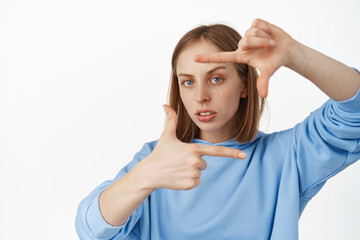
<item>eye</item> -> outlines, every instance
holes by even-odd
[[[222,81],[224,79],[220,77],[214,77],[210,80],[212,80],[216,83],[218,83]]]
[[[193,83],[193,81],[191,80],[185,80],[184,82],[183,80],[183,85],[188,86],[192,85]]]

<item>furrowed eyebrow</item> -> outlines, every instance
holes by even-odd
[[[221,69],[226,69],[226,67],[224,66],[218,66],[220,67],[216,67],[211,70],[207,72],[207,75],[210,75],[217,71]]]
[[[207,75],[210,75],[217,71],[221,69],[226,69],[226,67],[224,66],[218,66],[220,67],[216,67],[212,69],[207,72]],[[194,77],[193,75],[184,73],[181,73],[177,76],[180,77]]]

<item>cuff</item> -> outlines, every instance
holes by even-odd
[[[95,236],[98,238],[109,238],[113,237],[116,233],[118,233],[123,226],[126,225],[129,220],[129,218],[123,225],[119,226],[113,226],[107,223],[101,214],[99,206],[99,197],[101,192],[100,192],[89,207],[87,213],[86,220],[87,218],[87,223],[93,234]]]

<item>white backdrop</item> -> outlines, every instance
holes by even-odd
[[[166,102],[170,71],[170,61],[173,48],[184,33],[200,24],[223,23],[230,25],[243,34],[254,18],[262,18],[281,27],[299,41],[348,65],[359,68],[360,19],[359,14],[360,4],[359,0],[288,1],[249,0],[215,1],[95,1],[65,0],[61,1],[37,0],[32,1],[0,0],[0,239],[77,239],[74,222],[78,204],[93,189],[107,179],[112,179],[123,166],[129,162],[145,142],[157,139],[162,132],[165,116],[162,106]],[[329,180],[322,190],[310,201],[300,220],[300,239],[360,239],[360,163],[357,162]],[[326,101],[328,97],[307,80],[283,67],[271,78],[268,101],[269,108],[261,123],[261,130],[267,132],[277,131],[293,127]]]

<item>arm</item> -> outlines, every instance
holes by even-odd
[[[136,236],[140,230],[140,227],[146,228],[148,224],[148,214],[149,202],[145,200],[151,191],[147,186],[145,181],[140,178],[141,174],[137,167],[141,161],[147,158],[155,142],[145,143],[140,151],[136,153],[132,161],[122,168],[114,179],[105,182],[97,187],[86,197],[80,203],[77,210],[75,225],[77,233],[80,239],[113,239],[116,235],[116,239],[127,237]],[[139,218],[144,218],[140,225]],[[107,213],[112,210],[114,213]]]
[[[294,152],[293,156],[295,157],[297,169],[299,176],[299,184],[300,196],[307,201],[313,197],[322,187],[328,179],[335,175],[360,159],[360,89],[350,98],[343,101],[338,101],[331,99],[327,101],[318,109],[314,111],[302,122],[297,124],[294,129]]]
[[[299,43],[281,29],[260,19],[254,21],[250,29],[246,31],[245,36],[240,40],[237,51],[231,52],[223,52],[212,54],[203,54],[194,56],[195,61],[204,63],[221,62],[234,62],[245,63],[257,68],[260,72],[257,82],[257,86],[260,96],[267,97],[269,79],[281,66],[285,66],[295,71],[312,82],[331,98],[322,107],[311,113],[309,117],[289,131],[293,147],[286,159],[295,166],[299,175],[299,195],[305,202],[312,198],[321,188],[328,179],[355,162],[360,158],[360,89],[360,76],[355,70],[310,48]],[[304,208],[305,204],[301,203],[300,210]]]
[[[223,52],[212,54],[204,54],[194,56],[194,60],[198,62],[208,63],[213,62],[236,62],[248,64],[259,69],[260,75],[257,80],[257,87],[260,95],[264,98],[267,96],[269,79],[281,66],[285,66],[293,70],[308,79],[312,82],[331,98],[339,101],[348,99],[354,95],[360,86],[360,76],[351,68],[323,54],[303,45],[295,40],[280,28],[260,19],[256,19],[240,41],[237,50],[233,52]]]
[[[341,101],[348,99],[355,95],[360,86],[360,75],[353,69],[329,57],[294,40],[293,43],[292,50],[290,53],[289,61],[286,66],[287,67],[293,70],[311,81],[327,95],[334,100]]]
[[[130,172],[121,178],[116,181],[107,188],[100,194],[99,199],[99,205],[101,213],[104,218],[106,222],[113,226],[120,226],[124,224],[131,215],[140,205],[155,189],[147,186],[146,182],[141,173],[141,169],[139,169],[139,165],[136,165]]]
[[[167,115],[167,119],[164,131],[152,153],[139,163],[127,174],[123,178],[119,179],[101,193],[99,200],[99,204],[102,215],[109,224],[118,226],[124,224],[134,211],[152,192],[158,188],[166,188],[180,190],[186,190],[192,188],[200,183],[199,175],[201,170],[205,169],[205,162],[200,156],[207,155],[243,158],[238,155],[245,152],[230,148],[197,145],[196,151],[194,151],[195,144],[182,143],[176,136],[177,114],[173,109],[167,106],[164,109]],[[189,165],[186,160],[196,159],[198,161],[193,166]],[[193,169],[195,169],[196,178],[191,177],[194,173]]]
[[[201,182],[201,171],[207,168],[206,161],[200,157],[205,155],[231,157],[232,158],[246,158],[246,154],[242,151],[237,149],[219,146],[209,146],[201,144],[183,143],[176,137],[177,113],[170,107],[164,104],[164,109],[167,116],[164,129],[159,140],[148,143],[135,155],[134,159],[121,170],[114,180],[106,182],[98,187],[87,197],[79,204],[76,220],[76,229],[79,236],[86,239],[113,239],[115,235],[117,239],[122,239],[129,235],[131,240],[142,233],[146,235],[150,225],[150,201],[146,200],[151,193],[156,189],[161,188],[180,190],[188,190],[198,186]],[[142,217],[142,221],[138,220]]]

